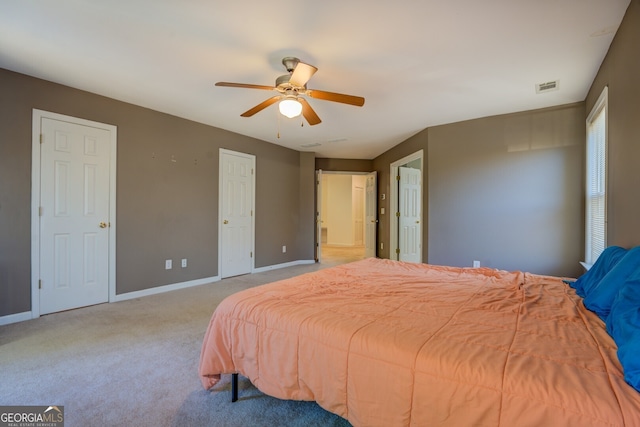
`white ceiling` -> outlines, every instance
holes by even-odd
[[[583,101],[631,0],[328,0],[320,1],[290,0],[107,0],[0,0],[0,67],[114,98],[302,151],[314,151],[318,157],[371,159],[427,127],[493,115]],[[277,92],[213,86],[217,80],[273,86],[278,75],[287,74],[280,61],[286,56],[295,56],[319,69],[307,84],[309,88],[366,97],[365,106],[359,107],[314,99],[308,100],[323,122],[315,126],[301,125],[301,119],[287,119],[277,113],[276,104],[247,119],[239,115]],[[558,91],[536,94],[535,84],[559,79]],[[312,149],[300,146],[321,143]]]

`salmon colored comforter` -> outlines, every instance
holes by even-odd
[[[323,270],[239,292],[225,299],[215,310],[204,339],[199,370],[203,386],[209,390],[224,373],[241,373],[263,392],[277,398],[316,401],[320,406],[349,420],[355,426],[597,426],[640,426],[640,394],[624,382],[614,343],[598,316],[584,308],[580,297],[559,278],[481,268],[469,269],[406,263],[373,258]]]

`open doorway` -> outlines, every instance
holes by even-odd
[[[371,216],[375,214],[375,206],[371,208],[372,199],[374,204],[377,196],[371,194],[376,188],[375,172],[368,174],[345,172],[328,172],[318,171],[318,243],[317,258],[320,263],[334,265],[363,259],[369,256],[375,256],[375,253],[371,254],[370,248],[375,248],[375,234],[377,218]]]

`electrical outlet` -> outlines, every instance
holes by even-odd
[[[173,260],[169,259],[165,261],[165,269],[167,270],[172,269],[172,261]]]
[[[283,245],[282,248],[282,253],[286,253],[287,247],[286,249],[286,245]]]
[[[481,265],[479,260],[474,260],[473,263],[473,267],[475,268],[479,268]]]
[[[182,259],[181,262],[181,266],[182,268],[186,268],[187,266],[187,259],[185,258],[186,259]]]

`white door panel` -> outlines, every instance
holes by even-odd
[[[354,238],[353,237],[354,246],[363,246],[365,237],[364,228],[364,218],[365,189],[361,186],[355,185],[352,191],[352,207]]]
[[[366,176],[365,205],[365,257],[376,257],[376,244],[377,218],[377,172],[372,172]]]
[[[400,182],[399,185],[399,210],[400,214],[399,221],[399,260],[418,263],[422,262],[421,237],[421,170],[403,167],[399,167]]]
[[[221,151],[221,234],[222,238],[220,247],[221,257],[220,273],[222,278],[251,273],[253,266],[253,225],[254,177],[253,173],[255,161],[253,156],[226,151]]]
[[[322,213],[322,201],[323,197],[322,176],[322,170],[317,170],[316,177],[316,217],[316,255],[315,259],[317,263],[322,260],[322,226],[323,222]]]
[[[42,142],[41,146],[40,195],[40,277],[41,283],[40,296],[40,313],[45,314],[109,301],[109,258],[110,170],[111,136],[108,130],[47,118],[41,118]]]

